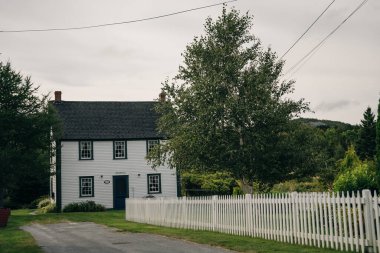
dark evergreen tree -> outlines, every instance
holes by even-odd
[[[356,149],[357,149],[358,156],[359,156],[361,160],[373,160],[376,153],[376,128],[375,117],[370,107],[367,107],[367,108],[363,115],[363,119],[361,121],[359,136]]]
[[[0,62],[0,207],[3,207],[4,194],[17,199],[22,202],[28,202],[42,193],[47,194],[49,187],[49,178],[50,166],[49,161],[50,155],[51,127],[55,127],[58,121],[55,114],[48,105],[47,100],[47,96],[41,96],[37,93],[39,88],[33,85],[29,77],[24,77],[19,73],[12,69],[10,63],[4,64]]]

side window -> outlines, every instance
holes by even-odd
[[[161,192],[161,174],[149,174],[147,175],[148,187],[148,194],[162,193]]]
[[[159,140],[147,140],[147,156],[150,152],[155,146],[159,144]]]
[[[127,142],[125,141],[114,141],[114,148],[113,146],[114,152],[114,159],[127,159]]]
[[[79,187],[80,197],[94,197],[94,177],[92,176],[82,176],[84,177],[79,177]]]
[[[79,159],[82,160],[89,160],[93,159],[93,142],[91,141],[80,141],[79,144]]]

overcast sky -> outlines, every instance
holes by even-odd
[[[221,12],[222,6],[210,8],[150,21],[100,28],[84,30],[26,33],[0,33],[0,61],[10,61],[15,69],[26,75],[30,75],[34,83],[40,85],[40,92],[45,93],[61,89],[63,100],[106,101],[144,101],[156,99],[160,90],[162,81],[175,75],[182,60],[181,54],[194,37],[202,34],[204,21],[209,16],[216,18]],[[322,119],[337,120],[355,124],[359,123],[365,108],[370,105],[375,112],[380,94],[380,0],[370,0],[353,16],[299,69],[283,77],[296,80],[294,98],[305,98],[310,104],[315,113],[302,116]],[[169,0],[134,1],[76,0],[59,1],[43,0],[0,0],[0,30],[58,28],[99,24],[145,18],[197,7],[218,3],[216,0],[193,0],[189,1]],[[254,16],[252,33],[261,39],[263,47],[269,46],[281,56],[332,0],[239,0],[228,5],[229,8],[233,6],[243,13],[248,11]],[[336,0],[327,12],[286,57],[285,72],[328,34],[359,5],[362,0]]]

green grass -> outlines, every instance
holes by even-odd
[[[314,253],[318,252],[325,253],[333,253],[338,251],[289,244],[255,238],[236,236],[219,233],[203,231],[198,231],[170,228],[156,226],[125,221],[123,211],[113,211],[90,213],[71,213],[31,215],[29,210],[17,210],[12,212],[7,228],[0,229],[0,253],[41,253],[42,251],[36,244],[33,238],[30,234],[19,229],[19,227],[25,225],[33,223],[52,223],[72,221],[75,222],[93,222],[116,228],[121,231],[125,231],[137,233],[149,233],[162,235],[175,238],[183,239],[199,243],[222,247],[236,251],[253,253],[278,252],[284,253],[291,252],[303,252]]]

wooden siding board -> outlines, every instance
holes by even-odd
[[[145,158],[146,154],[146,140],[140,140],[138,141],[128,141],[127,155],[129,159],[113,159],[113,141],[93,141],[93,148],[94,160],[79,160],[79,146],[77,141],[62,141],[62,169],[61,173],[62,177],[62,207],[72,202],[77,202],[85,200],[92,200],[109,208],[113,208],[113,189],[112,176],[117,175],[129,175],[129,194],[130,198],[143,197],[147,195],[147,174],[160,173],[162,182],[162,193],[154,196],[177,197],[176,178],[176,172],[166,167],[161,167],[154,170],[148,165]],[[79,197],[79,176],[94,176],[94,187],[95,197]],[[104,183],[105,180],[110,180],[109,184]]]

